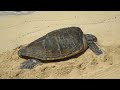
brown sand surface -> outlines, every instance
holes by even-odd
[[[74,12],[62,11],[64,12],[58,11],[49,11],[43,12],[45,11],[38,12],[38,11],[27,14],[7,14],[11,12],[9,12],[2,14],[4,12],[0,12],[0,77],[1,79],[5,78],[9,79],[24,78],[33,78],[40,79],[38,78],[51,79],[62,79],[60,78],[69,79],[75,79],[73,78],[81,79],[88,78],[92,79],[99,78],[120,78],[120,25],[120,12],[116,11],[85,11],[78,11]],[[101,49],[103,52],[103,54],[99,56],[96,56],[92,51],[88,49],[85,53],[78,57],[65,61],[49,63],[44,63],[46,64],[39,65],[30,70],[23,70],[19,69],[20,63],[21,63],[26,60],[25,59],[19,58],[17,54],[17,52],[21,46],[29,43],[53,30],[65,27],[69,27],[67,26],[76,26],[80,27],[83,31],[85,33],[94,34],[98,39],[98,45]]]

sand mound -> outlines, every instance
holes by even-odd
[[[108,47],[103,46],[99,46],[102,50],[103,51],[103,55],[97,56],[93,54],[91,50],[88,49],[84,54],[76,58],[71,59],[66,61],[57,62],[49,63],[45,63],[41,65],[37,65],[34,69],[28,70],[23,70],[19,69],[20,63],[21,63],[25,60],[20,58],[19,58],[17,54],[18,51],[21,46],[16,48],[11,51],[9,51],[5,52],[0,55],[0,78],[69,78],[90,78],[90,77],[90,76],[94,75],[94,77],[91,77],[91,78],[103,78],[102,75],[104,74],[102,74],[108,67],[108,69],[112,67],[117,64],[120,64],[120,61],[118,61],[120,58],[120,46],[115,46],[111,47],[107,46]],[[95,76],[95,74],[95,73],[99,73],[99,75],[97,74],[99,76]],[[108,72],[112,71],[110,74],[113,74],[111,73],[115,71],[111,70]],[[109,78],[107,73],[106,77],[107,76]],[[119,72],[120,74],[120,69]],[[104,77],[105,79],[105,76]]]

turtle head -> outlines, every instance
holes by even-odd
[[[85,34],[85,36],[88,42],[89,41],[97,42],[97,39],[94,35],[90,34]]]
[[[18,52],[18,56],[20,57],[24,57],[26,55],[25,50],[25,48],[21,48]]]
[[[97,39],[94,35],[90,34],[85,34],[85,35],[87,42],[89,48],[97,55],[98,55],[102,54],[102,50],[100,50],[100,48],[96,45],[97,44],[93,42],[97,42]]]

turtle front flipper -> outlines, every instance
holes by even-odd
[[[92,41],[90,42],[88,42],[88,47],[97,55],[103,54],[102,53],[102,52],[98,46]]]
[[[24,63],[21,63],[20,69],[31,69],[36,65],[40,63],[40,61],[36,59],[27,59],[29,60],[22,62]]]

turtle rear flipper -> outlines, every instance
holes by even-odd
[[[40,63],[41,62],[35,59],[30,59],[26,61],[25,61],[22,63],[21,64],[20,69],[31,69],[36,65]]]
[[[88,47],[97,55],[103,54],[102,53],[102,52],[98,46],[93,42],[88,42]]]

